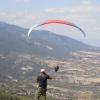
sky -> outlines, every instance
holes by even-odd
[[[86,37],[84,37],[82,33],[77,29],[70,26],[63,25],[59,24],[51,24],[38,27],[34,30],[47,30],[52,32],[70,37],[83,42],[87,44],[95,46],[100,47],[100,0],[0,0],[0,21],[2,21],[12,24],[20,26],[24,28],[30,28],[34,25],[41,22],[48,20],[56,19],[60,20],[64,20],[75,24],[85,31]]]

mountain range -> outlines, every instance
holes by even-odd
[[[100,88],[99,86],[100,84],[100,48],[95,47],[88,45],[69,37],[63,35],[59,35],[48,31],[42,30],[33,30],[29,37],[27,35],[29,29],[28,28],[24,28],[14,25],[9,24],[5,22],[0,21],[0,83],[4,83],[6,84],[5,90],[18,94],[20,90],[21,91],[24,92],[28,90],[29,88],[30,92],[34,85],[35,89],[36,87],[36,77],[39,73],[41,68],[45,68],[46,72],[51,75],[52,75],[53,79],[53,81],[49,82],[49,96],[57,97],[59,98],[64,96],[60,95],[61,94],[65,95],[65,97],[70,98],[68,97],[73,98],[71,97],[75,98],[69,100],[79,100],[79,98],[83,98],[83,100],[93,100],[90,98],[100,98],[99,92]],[[57,73],[53,71],[55,66],[56,66],[58,65],[60,69],[59,69]],[[32,86],[30,90],[29,86],[32,85]],[[58,97],[55,93],[59,94]],[[29,100],[33,100],[32,98]],[[5,86],[4,84],[2,85]],[[94,99],[97,100],[99,99]]]
[[[4,22],[0,22],[0,52],[6,54],[10,52],[11,51],[12,51],[28,54],[33,54],[41,56],[47,56],[60,58],[64,57],[65,58],[66,56],[70,56],[70,52],[74,51],[85,50],[91,50],[89,49],[93,47],[88,45],[87,45],[81,42],[66,36],[55,34],[48,31],[43,31],[45,30],[40,31],[36,30],[33,30],[29,38],[27,35],[29,29],[28,28],[24,28],[14,25],[9,24]]]
[[[33,56],[31,55],[35,55],[34,59],[40,57],[39,60],[42,56],[42,58],[46,58],[48,61],[48,58],[51,59],[70,59],[76,58],[71,54],[75,52],[77,53],[81,51],[92,52],[96,52],[96,53],[100,51],[100,48],[97,48],[83,43],[72,38],[66,36],[60,35],[47,31],[41,30],[42,31],[37,30],[33,30],[30,36],[28,38],[27,34],[29,29],[28,28],[24,28],[14,25],[9,24],[5,22],[0,21],[0,52],[1,58],[0,63],[1,61],[0,65],[2,65],[1,68],[2,70],[6,70],[4,68],[5,66],[12,69],[12,67],[10,66],[19,66],[20,69],[23,66],[19,64],[17,65],[15,63],[17,59],[19,59],[21,58],[17,55],[24,55],[22,54]],[[34,61],[35,65],[34,66],[38,64],[38,62]],[[42,65],[40,63],[38,66],[40,66]],[[46,66],[45,64],[42,66]],[[6,58],[5,59],[5,60],[2,59]],[[16,67],[17,69],[19,68],[17,67]],[[2,62],[7,62],[5,63]],[[11,71],[14,72],[16,71]],[[8,68],[7,70],[9,70]],[[7,74],[7,71],[6,72]]]

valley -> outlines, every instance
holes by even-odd
[[[53,33],[52,34],[48,31],[43,31],[36,30],[32,31],[32,34],[29,38],[27,35],[28,29],[26,28],[22,28],[18,26],[14,25],[11,25],[4,22],[0,22],[0,92],[3,97],[7,97],[18,98],[17,100],[34,100],[34,96],[38,86],[36,83],[36,79],[38,74],[40,73],[40,69],[43,68],[45,69],[47,74],[50,74],[53,78],[52,80],[48,80],[47,100],[100,100],[100,48],[91,46],[66,36],[60,35]],[[54,71],[54,67],[57,67],[55,66],[59,66],[60,69],[56,72]]]

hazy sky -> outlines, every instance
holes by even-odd
[[[29,28],[36,24],[46,20],[55,19],[65,20],[71,22],[75,24],[84,30],[86,34],[86,37],[84,38],[83,34],[78,30],[75,28],[69,26],[56,24],[45,25],[40,27],[36,28],[36,30],[48,30],[58,34],[66,35],[66,36],[77,39],[77,40],[81,40],[84,42],[95,45],[96,46],[100,46],[100,0],[0,0],[0,21],[4,21],[10,24],[14,24],[20,26],[24,28]],[[89,38],[89,43],[88,41]],[[96,41],[97,39],[97,43]],[[92,40],[94,41],[91,41]]]

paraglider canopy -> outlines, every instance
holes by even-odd
[[[32,26],[28,32],[28,37],[30,35],[31,31],[35,28],[43,25],[55,23],[59,24],[63,24],[71,26],[76,28],[80,30],[83,34],[85,37],[85,33],[81,28],[74,24],[70,22],[62,20],[49,20],[45,21],[35,25],[33,27]]]

